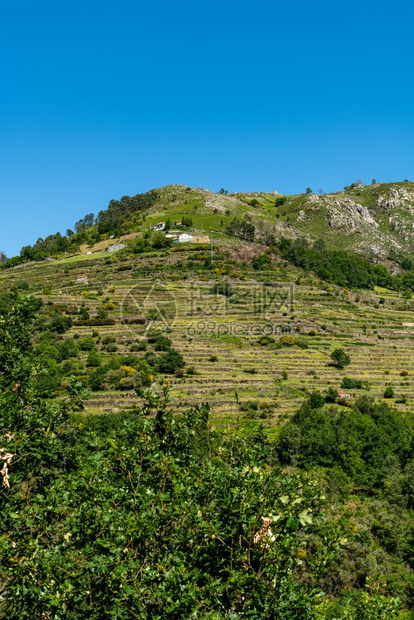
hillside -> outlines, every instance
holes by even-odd
[[[172,220],[192,213],[194,229],[203,226],[214,240],[213,250],[209,244],[181,243],[159,248],[128,245],[142,242],[132,233],[123,250],[111,253],[103,251],[107,244],[114,244],[118,239],[97,242],[100,246],[85,244],[83,251],[93,253],[64,258],[27,263],[0,272],[0,287],[23,286],[44,299],[44,315],[69,317],[68,329],[51,335],[48,343],[39,347],[50,368],[49,389],[58,393],[73,374],[93,389],[87,405],[88,412],[109,412],[138,403],[134,388],[144,359],[147,376],[154,375],[155,386],[169,381],[173,401],[181,408],[209,401],[215,424],[238,425],[259,418],[277,433],[278,422],[291,416],[309,391],[331,388],[338,390],[344,377],[349,376],[363,383],[365,392],[380,398],[387,386],[392,385],[403,410],[412,407],[411,377],[412,373],[413,303],[403,291],[378,288],[358,291],[328,283],[291,265],[276,252],[267,253],[266,246],[219,233],[215,234],[207,228],[209,216],[214,223],[214,209],[230,210],[242,204],[246,213],[267,212],[267,208],[246,206],[239,198],[216,195],[208,216],[206,201],[213,200],[209,193],[174,189],[193,196],[185,211],[179,199],[162,210],[162,193],[146,213],[145,226],[150,227],[169,216]],[[174,347],[184,357],[185,367],[172,374],[155,371],[158,344],[149,340],[152,332],[166,334]],[[346,349],[352,360],[347,370],[339,371],[330,364],[330,353],[337,347]],[[76,352],[72,358],[58,354],[62,339],[74,342]],[[215,284],[225,281],[231,286],[231,296],[212,294]],[[137,371],[132,379],[120,370],[122,366],[135,366]],[[90,350],[97,352],[95,360],[89,358]],[[170,201],[172,188],[164,191]],[[199,197],[199,206],[194,205],[194,195]]]
[[[141,618],[234,617],[333,620],[408,620],[413,617],[414,447],[413,404],[414,276],[408,231],[410,185],[351,188],[347,193],[328,196],[227,195],[174,186],[111,202],[109,209],[76,223],[76,232],[40,240],[0,270],[0,385],[2,484],[2,543],[0,612],[6,617]]]
[[[377,184],[366,186],[354,184],[335,194],[319,195],[311,193],[294,196],[261,193],[243,194],[214,193],[207,190],[174,185],[152,190],[147,193],[110,201],[108,208],[100,211],[98,215],[88,214],[76,223],[73,230],[68,229],[66,236],[58,233],[37,240],[34,245],[23,248],[20,256],[8,260],[11,266],[27,261],[99,251],[120,240],[132,243],[132,238],[149,236],[158,222],[163,222],[176,233],[184,230],[196,235],[204,234],[213,238],[244,238],[266,246],[281,238],[299,239],[311,244],[322,239],[328,248],[357,252],[374,262],[381,262],[395,269],[413,249],[414,203],[414,184],[409,182],[389,184]],[[247,222],[251,227],[251,232],[243,230]]]

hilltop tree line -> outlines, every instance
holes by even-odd
[[[77,251],[82,243],[94,243],[99,241],[104,235],[111,234],[119,236],[128,231],[128,223],[135,217],[141,217],[143,213],[153,205],[157,198],[156,189],[144,194],[138,194],[133,197],[125,196],[118,200],[111,200],[106,210],[100,211],[96,217],[93,213],[87,214],[75,223],[74,230],[68,229],[64,236],[59,232],[37,240],[35,244],[24,246],[21,251],[19,256],[13,257],[0,263],[7,267],[12,267],[23,262],[43,260],[51,256],[58,254]]]

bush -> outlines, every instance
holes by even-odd
[[[360,380],[354,379],[347,377],[346,377],[342,379],[341,388],[346,389],[363,389],[363,382]]]
[[[174,349],[170,349],[170,350],[160,357],[157,361],[157,368],[159,372],[166,374],[174,374],[177,369],[184,368],[185,362],[183,357],[180,352]]]
[[[258,339],[258,343],[262,346],[266,346],[270,344],[274,344],[275,342],[275,338],[267,335],[263,335]]]
[[[89,378],[89,386],[92,391],[98,391],[102,389],[106,376],[107,370],[103,368],[96,368],[92,373]]]
[[[105,345],[109,344],[110,343],[116,342],[116,338],[113,336],[109,335],[102,337],[102,344]]]
[[[252,264],[253,269],[258,270],[260,270],[270,265],[271,265],[271,258],[268,254],[264,254],[260,256],[253,259],[251,264]]]
[[[91,367],[99,367],[101,364],[101,360],[100,356],[97,351],[93,350],[89,352],[86,363],[86,366]]]
[[[337,391],[333,387],[329,387],[325,394],[325,400],[327,403],[331,403],[335,402],[338,396]]]
[[[159,335],[155,340],[154,345],[154,349],[157,351],[167,351],[171,349],[172,348],[172,344],[171,340],[167,337],[162,335]],[[148,338],[149,342],[151,341]]]
[[[350,364],[351,361],[350,358],[343,349],[335,349],[330,356],[332,360],[334,365],[339,369],[341,369]]]
[[[231,297],[233,295],[233,291],[230,283],[226,281],[222,281],[224,282],[219,282],[214,284],[212,288],[210,289],[210,293],[216,295],[223,295],[227,297]]]
[[[383,397],[386,399],[394,398],[395,395],[394,390],[392,386],[387,386],[385,389]]]
[[[308,400],[311,409],[317,409],[321,407],[325,404],[325,399],[318,391],[314,391],[310,394],[309,398],[309,402]]]
[[[80,350],[85,351],[91,351],[95,349],[95,342],[93,338],[91,337],[85,337],[80,341],[79,346]]]
[[[118,348],[116,344],[112,342],[110,342],[106,347],[106,351],[110,353],[114,353],[118,351]]]
[[[305,337],[303,336],[299,336],[295,338],[295,345],[303,349],[308,349],[308,343]]]
[[[281,337],[279,341],[281,345],[286,347],[290,347],[295,345],[295,339],[293,336],[287,335],[285,335]]]
[[[120,379],[119,386],[121,390],[133,390],[135,387],[135,381],[133,377],[124,377]]]

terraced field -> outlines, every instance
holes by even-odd
[[[343,376],[367,381],[369,394],[382,398],[386,385],[393,385],[399,409],[412,410],[414,399],[412,391],[413,375],[414,303],[390,291],[352,292],[330,286],[285,265],[275,263],[263,271],[255,271],[244,263],[225,269],[222,261],[217,260],[217,267],[209,271],[202,268],[202,261],[208,253],[205,248],[180,249],[176,251],[136,257],[125,255],[109,257],[105,253],[57,261],[28,264],[0,273],[0,287],[5,288],[23,281],[50,305],[64,305],[76,313],[83,303],[92,317],[104,305],[115,324],[92,327],[76,325],[65,334],[64,338],[93,336],[103,357],[131,353],[131,347],[145,340],[149,330],[156,328],[167,333],[175,348],[183,354],[187,368],[181,376],[158,376],[155,383],[169,382],[173,402],[180,409],[203,402],[210,403],[214,424],[230,427],[242,424],[255,416],[274,430],[297,409],[308,390],[339,389]],[[138,403],[134,391],[93,391],[87,405],[87,411],[105,413]],[[351,365],[340,371],[329,364],[331,352],[340,346],[351,356]],[[227,280],[232,289],[232,296],[211,294],[214,283]],[[101,346],[104,336],[113,336],[118,350],[110,354]],[[79,275],[87,276],[88,284],[76,283]],[[348,390],[354,396],[362,390]],[[252,401],[256,403],[250,410],[247,404]],[[282,337],[283,347],[277,345]]]

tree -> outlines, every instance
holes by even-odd
[[[75,229],[77,233],[81,232],[90,228],[95,224],[95,217],[93,213],[91,213],[86,215],[75,224]]]
[[[87,358],[86,365],[89,367],[99,367],[101,364],[101,359],[99,353],[95,350],[91,350],[88,355]]]
[[[158,233],[153,236],[152,241],[152,247],[155,249],[162,249],[171,247],[172,243],[172,239],[168,238],[166,238],[162,233]]]
[[[181,221],[181,225],[184,227],[190,228],[193,226],[193,222],[192,218],[187,216],[183,216]]]
[[[180,352],[174,349],[170,349],[159,358],[157,362],[157,368],[159,372],[166,374],[174,374],[175,371],[184,367],[185,363],[184,359]]]
[[[226,281],[221,281],[223,282],[218,282],[214,284],[212,288],[210,289],[210,293],[216,295],[222,295],[227,297],[231,297],[233,293],[233,291],[230,283]]]
[[[383,398],[384,397],[386,399],[394,398],[395,395],[394,390],[392,386],[387,386],[385,389]]]
[[[309,399],[309,404],[312,410],[313,409],[318,409],[324,405],[325,403],[325,399],[318,391],[314,391],[310,394]]]
[[[254,241],[255,233],[255,226],[246,219],[241,220],[237,218],[233,218],[233,219],[227,227],[225,232],[230,235],[234,235],[245,240],[250,241]]]
[[[341,369],[350,364],[351,360],[350,358],[343,349],[338,348],[334,350],[330,356],[335,366],[339,369]]]
[[[307,195],[312,194],[312,189],[309,187],[306,188],[306,193]]]
[[[2,251],[0,249],[0,265],[2,265],[6,263],[8,259],[7,258],[6,254]]]

